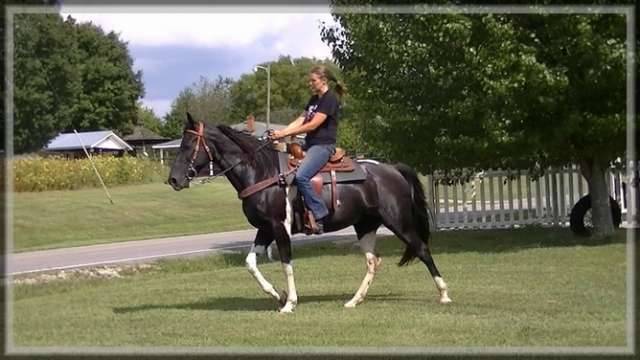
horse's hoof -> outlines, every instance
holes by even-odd
[[[357,298],[352,298],[351,300],[346,303],[345,303],[344,307],[347,308],[355,308],[356,306],[357,305],[363,302],[364,300],[363,298],[355,299]]]
[[[283,308],[286,305],[287,301],[288,293],[284,290],[282,290],[278,292],[279,296],[278,304],[279,308]]]
[[[279,313],[283,314],[292,313],[294,312],[295,305],[289,302],[287,302],[284,306],[279,309]]]
[[[344,304],[345,309],[346,308],[355,308],[357,304],[356,302],[350,301]]]
[[[447,297],[440,298],[439,301],[440,304],[448,304],[452,303],[451,297],[450,299],[447,295]]]

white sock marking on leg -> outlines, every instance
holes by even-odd
[[[269,294],[277,300],[281,299],[279,295],[271,283],[266,280],[259,270],[257,266],[257,259],[256,254],[253,247],[252,246],[251,252],[247,256],[245,261],[247,269],[251,274],[258,282],[263,291]]]
[[[286,217],[284,222],[284,226],[286,230],[289,237],[290,239],[292,235],[293,211],[292,206],[292,201],[289,196],[290,194],[290,187],[286,185],[285,190],[286,212]]]
[[[452,302],[451,298],[448,295],[448,289],[446,284],[442,278],[438,276],[433,277],[434,281],[435,282],[440,294],[440,298],[439,301],[441,304],[445,304],[450,303]]]
[[[374,278],[376,270],[380,263],[380,259],[375,256],[376,236],[374,231],[363,236],[359,243],[362,250],[365,253],[367,272],[361,284],[356,293],[350,301],[345,304],[345,307],[352,308],[363,301]]]
[[[288,294],[286,303],[284,307],[279,312],[292,312],[297,304],[297,293],[295,284],[293,271],[293,267],[291,263],[282,263],[283,271],[285,275],[288,288]]]

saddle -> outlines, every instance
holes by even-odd
[[[346,156],[345,150],[341,148],[336,148],[336,152],[319,172],[322,173],[334,171],[337,172],[350,172],[355,170],[354,162],[350,157]],[[291,156],[289,158],[289,169],[298,167],[304,159],[306,155],[299,144],[291,144],[288,148],[288,152]]]
[[[337,186],[338,183],[360,182],[366,180],[367,174],[363,168],[347,155],[343,149],[338,148],[327,164],[311,179],[311,183],[314,190],[318,195],[324,198],[324,194],[325,184],[329,192],[328,206],[332,211],[340,206],[339,193]],[[268,178],[250,186],[240,192],[237,196],[241,199],[245,199],[260,191],[276,184],[280,186],[291,185],[295,178],[295,172],[300,163],[304,158],[304,153],[299,144],[289,144],[289,152],[283,152],[284,147],[275,149],[278,150],[279,171],[278,175]],[[294,206],[294,214],[298,220],[303,212],[305,213],[304,219],[308,219],[308,215],[300,197],[297,197],[296,203],[299,202],[300,206]],[[301,224],[300,219],[294,223]]]
[[[341,205],[337,188],[337,183],[365,181],[366,174],[362,167],[355,162],[351,157],[347,156],[343,148],[337,148],[335,154],[331,157],[326,165],[311,179],[311,183],[314,190],[319,196],[323,196],[324,184],[330,185],[327,187],[330,192],[330,209],[334,210]],[[304,159],[305,154],[300,145],[293,143],[287,147],[288,153],[280,153],[280,173],[291,172],[299,166]],[[294,175],[292,174],[291,178],[287,179],[287,183],[292,183]]]

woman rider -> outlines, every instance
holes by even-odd
[[[305,144],[306,155],[298,169],[295,178],[297,186],[304,199],[304,203],[310,211],[317,225],[313,232],[318,234],[324,232],[324,220],[329,211],[322,198],[314,192],[310,183],[311,178],[324,166],[335,152],[336,146],[336,137],[340,107],[340,101],[346,92],[345,86],[324,66],[320,65],[311,68],[309,72],[308,83],[312,93],[303,113],[283,130],[275,131],[270,136],[273,140],[306,133]],[[329,82],[335,83],[334,89],[330,89]]]

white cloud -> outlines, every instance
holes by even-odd
[[[254,64],[265,61],[276,60],[279,55],[288,55],[292,57],[309,57],[324,58],[331,57],[329,47],[320,40],[320,22],[334,23],[328,8],[314,8],[309,11],[285,9],[278,12],[268,9],[261,12],[252,8],[249,12],[235,11],[219,12],[209,7],[197,13],[194,8],[176,9],[170,12],[153,8],[95,7],[61,6],[61,15],[65,18],[69,15],[81,22],[91,22],[102,27],[107,32],[113,31],[119,34],[122,40],[129,43],[130,48],[147,48],[142,52],[138,52],[138,57],[134,56],[134,70],[143,70],[143,76],[147,85],[147,96],[142,100],[145,105],[152,108],[158,116],[162,116],[169,111],[172,99],[167,99],[167,90],[161,95],[150,95],[159,93],[159,86],[176,93],[185,86],[184,82],[173,81],[173,83],[159,82],[162,73],[173,62],[183,60],[174,50],[170,53],[163,52],[163,47],[182,46],[197,49],[214,49],[222,57],[240,54],[247,54],[246,58],[238,59],[238,64],[245,63]],[[210,72],[212,69],[203,69],[201,73]],[[147,51],[151,47],[161,51]],[[218,73],[226,73],[221,69]]]
[[[284,48],[277,48],[284,53],[294,54],[302,49],[306,52],[300,56],[329,56],[329,49],[320,39],[318,26],[319,20],[334,22],[328,13],[160,13],[89,13],[62,6],[62,14],[65,18],[69,15],[81,22],[91,22],[101,26],[104,30],[119,33],[122,39],[132,45],[147,46],[233,47],[243,47],[252,46],[258,41],[265,39],[273,40],[277,44],[283,44]]]

